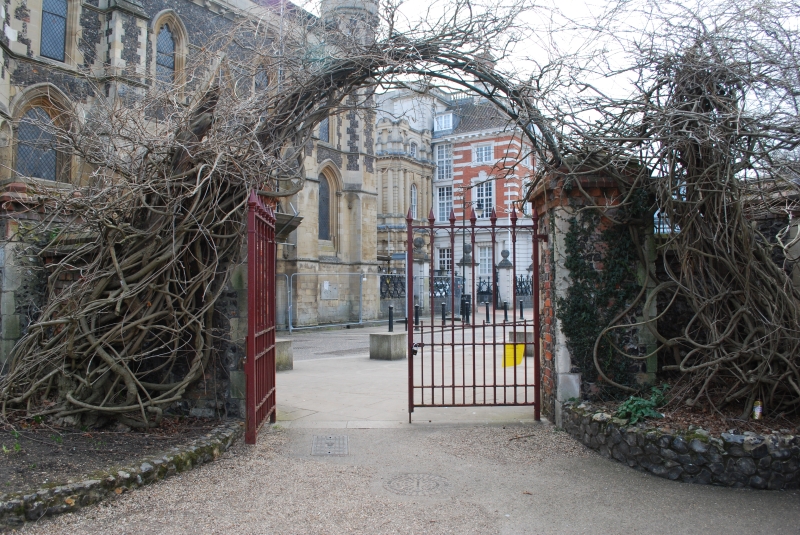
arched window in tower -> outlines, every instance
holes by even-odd
[[[50,128],[54,125],[51,118],[43,107],[33,107],[26,112],[20,120],[17,132],[16,172],[20,175],[55,181],[58,175],[58,154],[55,147],[55,137]]]
[[[175,79],[175,56],[176,46],[174,36],[168,24],[163,24],[157,36],[156,47],[156,78],[158,82],[169,84],[174,83]]]
[[[418,219],[417,211],[418,201],[417,188],[415,184],[412,184],[410,191],[410,209],[411,215],[413,219]]]
[[[331,240],[331,190],[329,180],[323,175],[319,175],[319,182],[318,211],[319,227],[318,238],[322,240]]]
[[[66,35],[67,15],[67,0],[44,0],[42,6],[41,36],[40,43],[40,55],[44,57],[63,62],[65,61]]]

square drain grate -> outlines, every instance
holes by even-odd
[[[323,436],[313,435],[312,451],[312,455],[321,455],[326,456],[330,455],[334,456],[341,455],[348,455],[348,436],[344,435],[325,435]]]

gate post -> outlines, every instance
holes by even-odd
[[[406,279],[406,316],[407,320],[413,316],[415,319],[415,326],[418,321],[418,308],[416,314],[414,313],[413,288],[413,219],[410,207],[406,219],[407,224]],[[413,400],[414,390],[413,376],[414,356],[413,348],[414,342],[414,329],[408,329],[407,344],[408,376],[408,403],[409,423],[411,423],[412,415],[414,408]]]
[[[534,417],[535,421],[540,421],[541,408],[541,384],[542,380],[540,356],[540,350],[541,342],[540,338],[539,289],[539,245],[540,241],[547,241],[547,234],[538,234],[539,214],[533,202],[531,202],[532,208],[533,245],[532,260],[532,302],[534,325],[534,369],[535,381],[534,394],[536,399]]]

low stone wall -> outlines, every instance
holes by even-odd
[[[569,402],[564,404],[562,411],[564,429],[575,438],[607,458],[613,458],[633,468],[669,479],[701,484],[776,490],[800,488],[800,436],[788,435],[759,435],[749,432],[739,435],[723,433],[719,438],[711,437],[705,430],[697,429],[684,432],[670,431],[644,423],[629,426],[627,420],[615,418],[584,403],[578,404]]]
[[[36,521],[43,517],[75,511],[80,508],[113,498],[136,488],[150,484],[214,460],[231,447],[243,434],[242,423],[231,423],[219,427],[204,437],[171,449],[164,456],[142,459],[134,465],[96,473],[91,478],[80,482],[59,486],[43,488],[29,494],[10,494],[0,495],[0,531],[20,526],[27,521]]]

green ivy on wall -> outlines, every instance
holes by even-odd
[[[557,308],[556,313],[562,324],[562,331],[571,354],[573,367],[582,374],[583,382],[599,382],[599,376],[593,361],[593,350],[596,339],[613,318],[631,303],[641,289],[636,276],[638,257],[635,244],[626,225],[613,225],[597,233],[600,216],[594,211],[584,211],[569,220],[569,230],[565,238],[565,266],[569,271],[571,283],[564,296],[556,299]],[[598,360],[605,373],[613,380],[622,384],[633,384],[629,371],[630,361],[615,351],[605,336],[598,349]],[[623,337],[631,335],[622,329],[610,335],[618,347],[624,346]],[[615,394],[607,389],[601,389],[607,394]],[[602,269],[594,268],[602,263]]]

